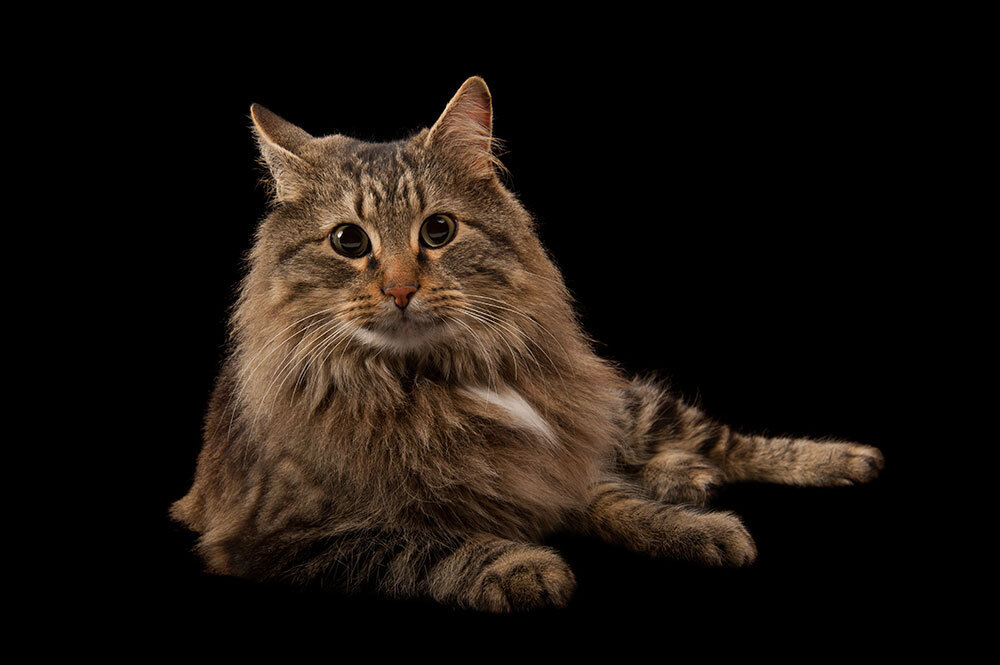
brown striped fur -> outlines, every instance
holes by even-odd
[[[683,403],[655,381],[626,379],[593,352],[577,321],[560,275],[537,239],[532,218],[496,176],[490,94],[481,78],[465,82],[434,127],[400,142],[373,145],[341,136],[315,138],[257,105],[251,110],[263,157],[272,175],[275,205],[258,230],[232,323],[232,343],[210,403],[194,485],[172,508],[172,515],[199,534],[198,551],[211,571],[254,579],[315,580],[347,590],[373,586],[390,595],[427,597],[489,612],[566,604],[574,586],[574,576],[557,552],[537,544],[550,531],[571,526],[640,552],[713,564],[746,565],[755,557],[754,543],[735,515],[700,508],[720,482],[755,480],[807,485],[838,485],[871,480],[883,463],[877,450],[858,444],[742,436]],[[363,227],[373,251],[355,260],[333,252],[328,234],[344,221]],[[437,250],[418,243],[421,220],[441,211],[452,215],[460,228],[453,242]],[[404,311],[382,292],[390,278],[419,287]]]

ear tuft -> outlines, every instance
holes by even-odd
[[[442,149],[464,165],[472,175],[480,177],[496,177],[496,168],[503,168],[492,152],[495,141],[492,135],[492,104],[490,92],[484,80],[477,75],[466,80],[453,97],[442,114],[429,131],[425,143],[425,147]]]
[[[301,155],[302,149],[314,138],[305,131],[258,104],[252,104],[250,111],[262,158],[268,167],[274,180],[276,198],[279,202],[293,198],[304,188],[308,165]]]

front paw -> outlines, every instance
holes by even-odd
[[[486,567],[479,579],[479,589],[472,604],[478,609],[494,612],[506,612],[553,607],[565,607],[575,587],[575,579],[569,567],[557,553],[545,548],[533,547],[508,553]]]
[[[747,566],[756,559],[757,551],[754,541],[739,518],[732,513],[724,512],[693,513],[678,535],[678,540],[675,552],[689,560],[711,566]]]

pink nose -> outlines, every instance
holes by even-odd
[[[393,297],[394,297],[396,306],[402,309],[407,306],[410,296],[417,291],[418,287],[410,285],[405,285],[399,286],[388,287],[384,289],[384,293]]]

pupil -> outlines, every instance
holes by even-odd
[[[431,221],[427,228],[428,236],[435,242],[442,240],[448,235],[448,224],[439,218],[436,219]]]
[[[359,249],[363,243],[360,235],[356,229],[348,228],[341,231],[339,238],[341,246],[345,249],[351,251]]]

